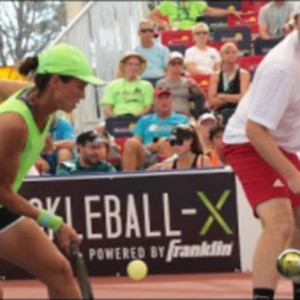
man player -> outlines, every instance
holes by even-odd
[[[85,55],[78,49],[66,44],[60,44],[47,49],[36,57],[27,57],[19,68],[20,73],[24,75],[34,72],[34,84],[26,87],[15,93],[0,106],[0,246],[0,257],[26,270],[47,285],[49,297],[54,299],[71,298],[80,298],[80,292],[74,280],[71,267],[68,261],[40,228],[39,224],[53,230],[61,248],[68,251],[71,241],[80,242],[75,230],[65,224],[62,218],[45,210],[38,209],[17,193],[27,172],[37,159],[44,146],[45,138],[52,120],[51,115],[57,110],[62,110],[66,112],[71,112],[79,101],[84,98],[84,91],[87,83],[98,85],[104,84],[101,80],[93,76],[91,68]]]
[[[253,262],[253,299],[273,299],[274,292],[278,281],[278,273],[276,269],[276,258],[288,245],[300,249],[300,164],[296,152],[300,151],[300,12],[300,5],[295,5],[295,19],[296,29],[268,53],[258,68],[251,87],[240,103],[237,110],[230,120],[225,130],[224,141],[224,152],[227,162],[231,165],[241,182],[254,213],[261,220],[263,231],[257,244]],[[294,299],[300,299],[299,285],[294,284]]]

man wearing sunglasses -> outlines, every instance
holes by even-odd
[[[146,79],[156,79],[160,78],[164,76],[166,66],[168,61],[169,49],[163,45],[155,43],[154,38],[154,25],[152,21],[148,20],[142,20],[139,25],[139,32],[138,32],[140,39],[140,45],[133,50],[138,53],[144,57],[147,62],[147,66],[144,72],[140,76],[141,78]]]
[[[203,15],[215,17],[219,17],[226,16],[230,14],[234,15],[240,19],[241,12],[233,10],[217,8],[206,5],[208,4],[204,1],[162,1],[155,9],[150,12],[149,18],[158,26],[167,29],[180,30],[191,29],[196,23],[198,17]],[[162,16],[167,16],[169,20],[169,25],[166,25],[164,21],[162,21]]]

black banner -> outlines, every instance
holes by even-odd
[[[35,205],[47,209],[60,215],[82,235],[82,242],[81,247],[91,276],[106,276],[125,275],[127,262],[136,259],[143,259],[148,265],[150,274],[192,273],[213,272],[230,272],[240,269],[240,261],[235,181],[233,173],[222,172],[180,171],[182,172],[150,173],[121,175],[60,178],[53,180],[39,180],[29,181],[24,184],[20,193]],[[16,268],[5,263],[6,267],[0,271],[8,277],[19,278],[25,276],[22,272],[15,272]],[[47,232],[52,239],[52,232]]]

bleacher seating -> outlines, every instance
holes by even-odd
[[[226,42],[227,41],[209,41],[207,45],[216,49],[219,51]],[[238,42],[236,41],[232,41],[232,43],[233,43],[237,46],[238,46]]]
[[[166,46],[168,47],[171,46],[179,46],[181,45],[189,47],[193,45],[194,44],[192,31],[190,30],[181,30],[177,31],[165,31],[161,32],[161,43]]]
[[[264,55],[266,54],[284,38],[278,38],[276,39],[272,39],[268,40],[258,39],[253,42],[254,50],[254,54],[257,55]]]
[[[209,84],[210,76],[212,75],[189,75],[189,77],[194,79],[196,81],[203,91],[207,99],[208,93]]]
[[[259,55],[255,56],[248,56],[242,57],[239,59],[239,63],[240,67],[245,69],[249,71],[255,71],[258,66],[264,57],[263,55]]]
[[[212,7],[227,9],[232,10],[241,10],[241,1],[218,1],[210,0],[206,2],[208,3],[208,5]]]
[[[259,32],[259,26],[257,22],[258,20],[258,13],[256,12],[249,12],[251,13],[246,13],[242,15],[241,15],[240,19],[233,15],[228,15],[228,27],[232,28],[235,27],[242,26],[246,26],[250,28],[252,34],[258,34]]]
[[[111,118],[107,118],[106,121],[106,129],[108,133],[109,133],[116,138],[128,137],[132,136],[132,130],[134,127],[139,118],[140,117],[134,116],[123,116],[121,117]]]
[[[244,12],[248,12],[250,11],[258,13],[261,7],[270,1],[243,1],[245,0],[241,1],[241,11]]]
[[[238,26],[240,27],[226,28],[217,28],[214,32],[214,40],[217,41],[231,42],[235,41],[238,42],[238,47],[240,52],[244,55],[250,55],[251,53],[251,30],[249,27],[243,26]]]

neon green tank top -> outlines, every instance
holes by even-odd
[[[44,146],[47,133],[49,129],[52,119],[50,116],[47,123],[42,132],[37,127],[31,111],[25,102],[17,98],[29,88],[24,89],[19,91],[7,99],[4,103],[0,105],[0,114],[7,113],[16,113],[22,116],[26,123],[28,128],[28,135],[26,145],[20,156],[18,173],[15,180],[13,184],[13,189],[15,192],[18,191],[22,184],[23,180],[30,168],[34,165],[36,161],[39,157],[42,150]],[[2,207],[1,203],[0,207]]]

